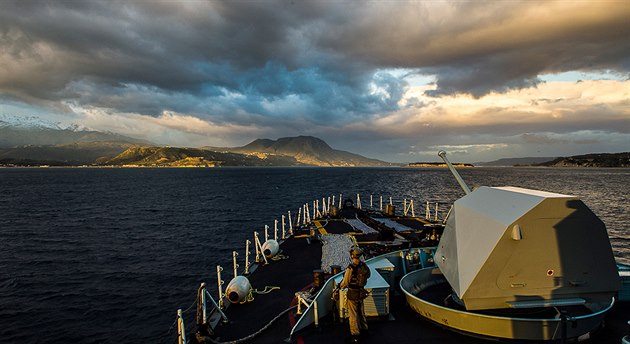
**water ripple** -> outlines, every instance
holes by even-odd
[[[266,168],[228,168],[220,169],[0,169],[0,212],[4,218],[0,230],[0,337],[5,342],[70,343],[175,342],[175,330],[167,334],[178,308],[186,309],[195,299],[196,288],[202,280],[214,287],[216,267],[219,263],[230,270],[232,249],[244,250],[244,240],[250,239],[254,230],[262,232],[264,224],[273,226],[273,221],[290,210],[295,215],[298,207],[308,201],[330,195],[354,197],[361,192],[364,207],[369,204],[369,193],[374,194],[374,205],[378,206],[379,194],[400,203],[404,198],[415,199],[417,213],[422,213],[424,201],[440,202],[440,214],[445,214],[451,202],[462,196],[462,192],[447,171],[438,169]],[[630,239],[627,233],[630,210],[628,202],[630,170],[526,169],[462,169],[461,175],[471,185],[511,185],[578,195],[603,220],[609,230],[614,253],[618,260],[630,263]],[[193,314],[185,314],[191,327]]]

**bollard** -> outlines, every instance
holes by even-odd
[[[314,280],[314,287],[316,288],[320,288],[323,286],[324,282],[324,271],[320,269],[315,269],[317,270],[313,270]]]

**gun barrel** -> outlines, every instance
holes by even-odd
[[[457,171],[451,163],[447,158],[446,156],[446,152],[442,150],[441,149],[438,153],[438,157],[439,155],[447,165],[449,169],[457,181],[460,186],[464,191],[468,195],[471,191]]]

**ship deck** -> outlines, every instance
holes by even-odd
[[[272,286],[281,288],[266,294],[253,294],[254,300],[243,304],[229,305],[225,312],[229,319],[227,323],[219,322],[214,329],[213,341],[228,342],[243,338],[258,331],[279,314],[288,308],[296,305],[295,292],[312,289],[314,285],[314,270],[321,269],[322,244],[309,236],[309,229],[296,231],[295,235],[281,242],[280,249],[281,259],[272,261],[268,264],[253,264],[254,270],[248,277],[253,289],[261,290]],[[412,310],[406,303],[404,296],[397,290],[392,290],[390,294],[390,317],[368,318],[369,334],[361,339],[361,343],[487,343],[498,339],[480,338],[455,332],[423,318]],[[280,317],[267,329],[248,342],[255,343],[346,343],[350,336],[347,321],[339,322],[330,314],[320,319],[318,327],[311,325],[290,338],[290,332],[299,316],[295,308]],[[630,303],[617,303],[607,316],[605,326],[594,333],[588,343],[619,343],[622,337],[630,332],[628,324],[630,309]],[[329,220],[312,229],[322,234],[328,233],[332,234],[351,233],[359,243],[369,243],[378,249],[382,233],[363,233],[354,231],[352,227],[341,220]],[[420,241],[432,228],[424,219],[412,218],[400,218],[395,220],[405,226],[412,228],[413,232],[399,235]],[[354,218],[353,214],[341,214],[350,218]],[[501,340],[500,342],[519,342],[512,340]]]

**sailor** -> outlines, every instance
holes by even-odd
[[[349,314],[349,324],[351,335],[351,342],[358,343],[362,332],[366,333],[368,329],[363,300],[367,297],[367,292],[364,288],[370,275],[370,271],[368,266],[361,259],[363,252],[359,247],[355,246],[350,250],[351,262],[345,271],[343,280],[338,287],[342,289],[348,288],[347,294],[347,302],[346,306]]]

